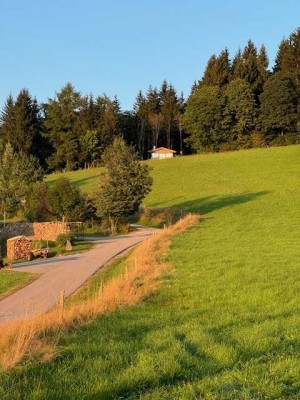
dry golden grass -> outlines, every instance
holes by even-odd
[[[97,296],[72,304],[63,311],[58,308],[44,315],[1,325],[0,346],[0,366],[4,369],[8,369],[20,362],[25,358],[30,358],[41,355],[45,361],[49,359],[56,353],[56,344],[61,334],[76,325],[91,321],[99,315],[111,312],[121,307],[135,304],[142,300],[147,295],[157,289],[159,282],[158,278],[171,266],[164,260],[170,245],[170,240],[172,236],[185,230],[197,223],[200,216],[189,214],[170,227],[158,232],[152,237],[143,242],[140,246],[136,248],[128,259],[124,273],[111,280],[108,284],[100,288]]]

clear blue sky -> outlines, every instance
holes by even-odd
[[[118,95],[123,109],[131,109],[136,95],[139,89],[145,91],[149,85],[159,86],[165,78],[174,85],[178,91],[188,95],[193,81],[199,79],[211,54],[216,53],[227,47],[232,57],[239,46],[243,47],[250,37],[259,48],[262,43],[266,45],[271,63],[275,60],[278,43],[300,25],[300,0],[254,0],[250,1],[232,0],[221,1],[181,0],[60,0],[39,1],[35,0],[1,0],[0,25],[1,64],[0,71],[0,108],[11,91],[14,96],[25,86],[40,101],[45,101],[69,81],[83,94],[92,93],[96,95],[105,93],[110,96]]]

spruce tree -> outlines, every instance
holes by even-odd
[[[15,113],[14,100],[12,94],[10,94],[7,98],[3,108],[3,110],[1,114],[1,128],[0,132],[1,134],[1,150],[4,149],[5,145],[11,141],[13,139],[15,127]]]
[[[280,71],[286,76],[290,76],[294,81],[297,87],[300,88],[300,28],[298,28],[286,39],[285,39],[280,43],[275,62],[275,66],[274,68],[275,72]]]
[[[223,124],[223,112],[225,104],[225,99],[219,87],[215,86],[207,86],[203,85],[188,99],[185,113],[183,121],[185,129],[189,135],[187,141],[195,151],[199,152],[206,151],[215,151],[219,149],[220,145],[227,140],[228,133]]]
[[[226,98],[226,106],[224,112],[224,119],[228,125],[228,129],[230,133],[230,141],[236,141],[239,147],[247,146],[247,141],[252,130],[255,128],[257,112],[254,96],[249,83],[239,77],[229,83],[226,88],[224,93]]]
[[[129,217],[138,211],[139,206],[144,198],[149,192],[151,188],[152,180],[149,174],[149,167],[145,164],[141,164],[138,160],[137,156],[131,148],[127,146],[124,140],[120,138],[115,138],[113,144],[106,149],[103,155],[103,159],[105,166],[105,174],[101,178],[99,191],[97,194],[96,204],[98,208],[99,216],[106,220],[112,234],[118,233],[122,225],[127,225]]]
[[[54,99],[49,99],[48,103],[44,105],[45,119],[44,123],[45,133],[54,149],[54,153],[49,160],[49,165],[54,169],[66,169],[71,170],[75,168],[78,161],[78,157],[80,146],[80,123],[79,113],[82,103],[82,101],[80,93],[75,91],[74,87],[68,82],[56,96]]]
[[[22,89],[18,95],[15,102],[10,94],[8,98],[7,98],[1,118],[2,125],[1,130],[4,144],[9,142],[13,146],[16,151],[22,151],[27,154],[39,155],[39,148],[42,140],[41,135],[41,123],[40,110],[36,100],[32,98],[27,89]]]
[[[294,81],[290,77],[283,75],[280,71],[269,78],[265,84],[263,92],[260,97],[261,106],[260,107],[260,115],[258,123],[258,127],[263,134],[267,143],[269,143],[278,136],[287,133],[296,133],[297,115],[297,93]]]
[[[221,87],[225,85],[229,82],[231,73],[231,68],[228,49],[224,49],[217,58],[214,54],[211,56],[207,64],[202,80],[202,84],[206,85],[210,85],[217,86]]]
[[[151,141],[148,145],[148,148],[152,148],[154,146],[158,147],[158,143],[162,127],[161,101],[160,95],[157,89],[150,86],[147,93],[146,99],[148,119],[148,122],[151,127],[152,135]]]
[[[162,123],[164,127],[166,135],[166,141],[165,143],[167,148],[172,148],[172,133],[174,132],[176,125],[176,118],[178,105],[178,101],[177,94],[173,86],[167,84],[166,86],[162,86],[160,94],[162,106],[161,107]]]
[[[243,58],[241,49],[239,48],[235,56],[232,61],[231,72],[232,70],[232,78],[234,79],[239,78],[243,78],[243,68],[244,70],[243,62]]]
[[[143,95],[141,91],[138,92],[134,106],[134,111],[137,121],[137,147],[140,157],[143,157],[145,152],[145,148],[146,142],[145,144],[147,125],[147,121],[148,113],[146,99],[144,95]]]

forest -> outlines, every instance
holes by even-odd
[[[224,49],[220,54],[210,56],[202,77],[192,84],[188,98],[184,98],[171,83],[164,80],[159,88],[149,86],[146,93],[138,92],[132,111],[123,111],[118,98],[92,94],[82,95],[71,83],[67,83],[64,87],[45,103],[41,103],[30,93],[29,89],[22,89],[15,98],[9,94],[2,109],[0,119],[0,153],[2,154],[8,142],[16,152],[29,156],[36,157],[46,172],[87,168],[99,164],[104,151],[113,141],[115,137],[121,136],[127,144],[132,145],[141,159],[148,159],[151,148],[162,146],[176,150],[178,155],[195,153],[228,151],[256,147],[277,146],[300,143],[300,28],[298,28],[279,44],[274,66],[270,68],[266,47],[262,45],[259,50],[251,40],[231,58],[228,50]]]

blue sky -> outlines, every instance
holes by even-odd
[[[227,47],[232,57],[239,46],[243,47],[250,37],[259,48],[263,42],[266,45],[271,63],[275,59],[278,43],[300,25],[300,2],[295,0],[274,1],[266,0],[239,1],[235,0],[218,1],[184,0],[139,0],[113,0],[109,1],[95,0],[55,0],[42,2],[35,0],[1,0],[0,23],[1,72],[0,77],[0,108],[10,92],[15,96],[23,87],[28,88],[31,94],[37,97],[38,101],[45,101],[69,81],[83,94],[92,93],[96,95],[105,93],[110,96],[117,94],[123,109],[131,109],[136,95],[139,89],[145,91],[149,85],[159,86],[165,78],[174,85],[178,91],[188,95],[193,81],[199,79],[211,54],[216,53]]]

